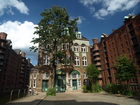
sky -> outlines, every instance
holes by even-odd
[[[130,14],[136,15],[140,13],[140,0],[0,0],[0,32],[4,32],[8,34],[7,39],[9,39],[13,42],[12,47],[14,49],[21,49],[22,52],[26,52],[26,57],[31,59],[31,61],[33,65],[37,65],[37,53],[33,53],[35,52],[29,50],[29,48],[34,44],[30,43],[32,39],[35,35],[33,34],[35,30],[34,27],[40,22],[41,18],[40,13],[44,11],[44,9],[48,9],[55,5],[63,7],[67,7],[66,8],[71,19],[79,17],[78,24],[77,26],[79,30],[82,34],[83,36],[90,40],[90,44],[92,45],[92,39],[94,38],[98,38],[100,42],[101,33],[110,34],[112,33],[112,29],[117,29],[121,26],[123,25],[124,17]]]

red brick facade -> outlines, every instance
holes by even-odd
[[[99,51],[100,53],[101,69],[102,81],[102,85],[106,85],[108,83],[117,83],[117,80],[116,82],[114,74],[115,68],[114,70],[114,65],[116,61],[116,57],[126,53],[127,57],[132,58],[132,59],[135,63],[135,65],[140,65],[140,14],[136,16],[130,15],[126,17],[125,16],[124,25],[119,28],[120,29],[113,30],[113,33],[109,35],[103,34],[102,33],[101,40],[98,44]],[[133,84],[137,83],[140,84],[140,78],[139,76],[140,72],[140,68],[138,68],[138,76],[137,80],[132,80],[129,82]]]
[[[22,50],[17,49],[13,50],[12,48],[12,44],[11,40],[8,40],[6,39],[7,35],[6,33],[0,33],[0,92],[3,91],[8,90],[19,89],[23,89],[27,88],[27,85],[29,85],[29,79],[30,69],[31,69],[33,65],[30,63],[30,59],[26,59],[25,55],[27,54],[20,51]]]

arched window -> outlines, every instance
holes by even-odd
[[[82,57],[82,62],[83,66],[87,66],[87,58],[86,57]]]
[[[50,57],[47,55],[45,55],[43,59],[44,63],[43,61],[44,65],[49,65],[50,63]]]
[[[81,46],[81,52],[86,52],[86,46],[87,45],[83,44]]]
[[[74,45],[74,51],[77,52],[79,51],[78,44],[76,42]]]
[[[79,57],[75,57],[75,66],[80,66],[80,61]]]

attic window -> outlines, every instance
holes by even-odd
[[[81,35],[79,34],[77,34],[77,38],[81,38]]]
[[[81,32],[77,32],[76,37],[79,39],[81,39]]]

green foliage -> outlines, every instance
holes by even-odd
[[[135,66],[133,61],[129,58],[128,58],[124,55],[122,55],[118,57],[117,60],[116,65],[115,63],[116,70],[115,75],[116,79],[120,81],[121,82],[127,81],[131,79],[136,79],[137,75],[136,77],[136,66]]]
[[[78,30],[77,26],[77,22],[78,18],[72,19],[70,19],[69,15],[66,9],[67,8],[63,8],[60,6],[52,6],[51,8],[47,9],[44,10],[40,15],[43,17],[35,28],[37,30],[33,33],[38,36],[33,38],[32,39],[31,43],[35,44],[29,49],[35,52],[39,50],[43,52],[47,52],[47,53],[43,53],[43,56],[44,56],[48,54],[48,55],[50,58],[50,65],[51,69],[53,72],[52,87],[54,86],[54,82],[55,72],[57,65],[58,61],[59,63],[63,63],[64,62],[66,58],[65,59],[66,52],[64,52],[66,48],[64,46],[64,50],[62,52],[62,44],[66,45],[66,43],[69,43],[69,49],[73,43],[73,39],[74,41],[76,38],[76,33]],[[42,58],[40,56],[39,62],[40,60],[39,66],[42,66],[43,64],[43,57]],[[39,44],[39,46],[35,45],[38,44]],[[72,59],[74,59],[73,57]],[[66,62],[68,62],[67,60]]]
[[[110,84],[110,83],[106,85],[105,90],[106,91],[111,94],[123,94],[121,93],[125,90],[124,89],[122,85],[114,84]]]
[[[39,25],[35,27],[36,31],[33,33],[39,37],[34,37],[31,42],[35,44],[38,44],[38,42],[40,46],[47,46],[45,45],[50,44],[50,48],[48,50],[52,52],[53,52],[56,47],[60,45],[66,41],[68,42],[72,42],[76,37],[75,32],[79,31],[78,30],[77,26],[76,28],[78,18],[71,20],[73,19],[69,19],[69,15],[66,9],[67,8],[63,8],[60,6],[52,6],[51,8],[47,9],[44,10],[41,14],[42,18],[43,17],[38,24]],[[33,46],[29,48],[31,49],[29,50],[34,50],[36,52],[38,48],[38,46]]]
[[[47,92],[47,96],[56,96],[56,88],[48,88]]]
[[[94,93],[102,91],[102,90],[101,86],[97,83],[93,84],[92,85],[92,92]]]
[[[88,78],[93,82],[91,83],[96,83],[98,81],[98,77],[100,73],[100,72],[96,67],[94,64],[89,65],[86,69]]]
[[[125,85],[118,84],[120,85],[116,84],[110,84],[110,83],[106,85],[105,90],[107,92],[110,94],[120,94],[129,96],[133,95],[133,91],[129,90],[125,88]]]
[[[85,92],[87,91],[87,87],[84,85],[82,88],[84,93]]]

